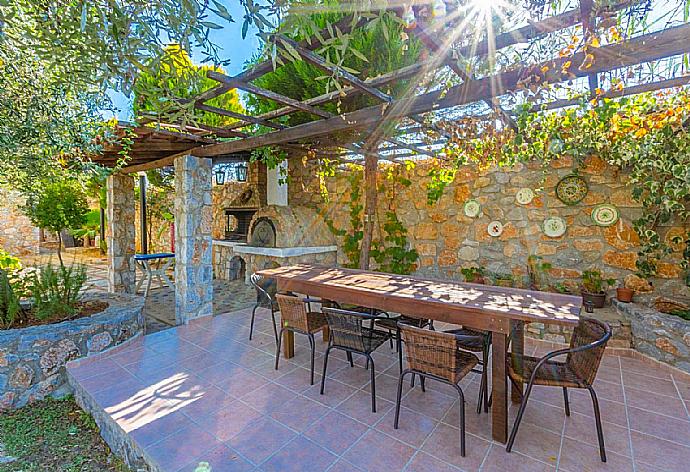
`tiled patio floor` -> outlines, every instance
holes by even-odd
[[[473,470],[546,471],[622,470],[639,472],[688,470],[690,459],[690,384],[636,359],[606,355],[595,386],[600,397],[608,457],[606,465],[599,461],[592,408],[587,392],[571,391],[571,417],[565,418],[560,388],[536,387],[512,454],[506,454],[504,446],[491,440],[489,415],[475,413],[479,383],[477,376],[462,381],[467,400],[467,457],[459,456],[457,399],[449,388],[429,382],[426,394],[406,385],[399,430],[393,430],[393,411],[398,368],[396,354],[385,345],[375,353],[378,413],[370,412],[369,375],[361,362],[351,369],[342,352],[331,356],[325,395],[319,395],[319,374],[313,387],[309,385],[307,338],[296,335],[296,356],[274,371],[274,341],[267,311],[260,314],[253,341],[248,341],[249,310],[243,310],[146,336],[101,358],[70,365],[69,372],[83,390],[126,432],[156,471],[192,471],[201,460],[211,463],[213,472],[242,470],[417,471]],[[318,342],[317,372],[321,371],[324,343]],[[517,408],[511,407],[511,422]]]

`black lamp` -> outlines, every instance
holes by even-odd
[[[236,166],[236,175],[237,181],[244,182],[247,180],[247,175],[248,167],[246,163],[238,163]]]
[[[216,185],[224,185],[225,181],[226,174],[225,169],[223,166],[217,166],[217,167],[214,173]]]

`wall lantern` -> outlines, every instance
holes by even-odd
[[[226,174],[224,166],[218,166],[215,171],[214,174],[216,185],[224,185],[225,181]]]
[[[242,182],[246,182],[247,178],[248,167],[246,163],[238,163],[235,168],[237,181]]]

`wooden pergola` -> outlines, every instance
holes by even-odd
[[[493,61],[500,52],[525,43],[548,39],[550,34],[567,30],[579,35],[579,44],[585,44],[598,21],[625,9],[640,4],[639,0],[621,0],[596,11],[591,0],[581,0],[579,7],[482,40],[475,44],[456,47],[441,40],[458,27],[450,5],[446,21],[425,17],[422,9],[416,9],[417,21],[411,31],[428,50],[430,59],[374,77],[358,77],[331,63],[314,51],[320,43],[315,40],[298,42],[280,34],[274,35],[275,44],[338,79],[344,85],[339,89],[302,101],[255,85],[253,81],[274,70],[274,63],[268,59],[232,77],[212,70],[207,75],[218,84],[192,100],[195,108],[239,120],[226,128],[184,127],[178,132],[157,130],[146,127],[136,128],[142,137],[136,157],[123,168],[122,172],[137,172],[171,165],[178,156],[191,155],[219,160],[220,156],[250,151],[259,147],[273,146],[343,161],[364,162],[366,187],[364,239],[362,245],[362,268],[366,268],[376,205],[376,173],[379,160],[397,161],[415,156],[433,156],[450,134],[438,125],[440,115],[449,110],[477,105],[490,110],[503,121],[504,126],[515,127],[512,111],[501,106],[501,100],[509,96],[523,93],[528,84],[558,84],[586,78],[588,84],[582,96],[593,98],[599,86],[598,75],[656,61],[690,52],[690,24],[686,23],[613,43],[559,55],[535,64],[521,65],[481,77],[468,72],[466,65],[470,59],[483,58]],[[211,106],[206,102],[234,88],[280,104],[280,108],[254,116]],[[598,95],[597,98],[617,97],[685,85],[690,82],[690,75],[657,80]],[[380,103],[335,115],[320,107],[325,104],[363,94]],[[446,89],[418,90],[423,77],[440,72],[444,67],[456,76],[458,84]],[[574,105],[579,99],[561,98],[547,103],[533,96],[526,99],[534,101],[534,109],[554,109]],[[288,127],[276,119],[302,111],[314,117],[313,121]],[[404,80],[408,82],[407,91],[397,98],[380,90],[388,84]],[[364,25],[365,19],[354,20],[351,16],[342,19],[336,26],[341,32],[349,32]],[[112,166],[117,160],[106,152],[98,162]],[[263,134],[251,134],[251,128],[258,125],[271,130]],[[427,133],[434,135],[434,143],[419,138]],[[331,37],[330,32],[323,30],[320,37]],[[168,142],[158,140],[162,132]]]

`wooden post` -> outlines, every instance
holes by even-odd
[[[373,237],[374,223],[376,212],[378,191],[377,187],[378,155],[373,152],[365,152],[365,164],[364,171],[365,195],[364,226],[363,237],[361,245],[360,255],[359,268],[365,270],[369,269],[369,257],[371,245]],[[366,150],[375,149],[378,143],[373,146],[366,146]]]

